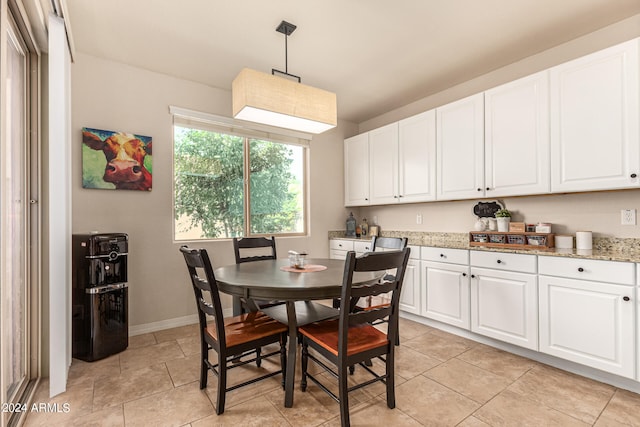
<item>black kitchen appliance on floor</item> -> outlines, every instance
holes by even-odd
[[[98,360],[125,350],[128,345],[128,286],[127,277],[128,235],[123,233],[94,233],[90,234],[73,234],[72,239],[72,262],[73,266],[72,291],[72,354],[74,358],[89,361]]]

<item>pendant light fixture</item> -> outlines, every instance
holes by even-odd
[[[250,69],[244,68],[232,82],[232,105],[234,118],[249,121],[315,134],[321,133],[337,125],[337,109],[336,94],[327,91],[302,84],[299,76],[288,73],[287,37],[298,27],[283,20],[275,30],[285,35],[285,72],[273,68],[271,75]]]

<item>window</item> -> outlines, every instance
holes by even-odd
[[[174,124],[174,234],[175,240],[215,239],[257,235],[304,235],[306,231],[305,198],[305,178],[306,146],[280,141],[271,135],[269,139],[244,135],[240,132],[213,130],[201,125],[184,124],[180,121]]]

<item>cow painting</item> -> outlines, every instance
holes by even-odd
[[[83,150],[83,188],[117,189],[150,191],[152,187],[152,137],[88,128],[83,128],[82,132]]]

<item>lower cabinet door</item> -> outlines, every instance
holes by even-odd
[[[540,331],[540,351],[559,357],[629,378],[634,378],[635,371],[634,318],[635,287],[598,282],[593,282],[546,276],[539,276]]]
[[[469,330],[470,325],[469,294],[469,268],[465,265],[461,265],[422,261],[422,288],[424,292],[422,316]]]
[[[415,314],[420,314],[420,260],[409,259],[406,270],[402,287],[399,305],[400,310]]]
[[[538,351],[538,323],[537,282],[536,275],[471,267],[471,330],[476,333]]]

